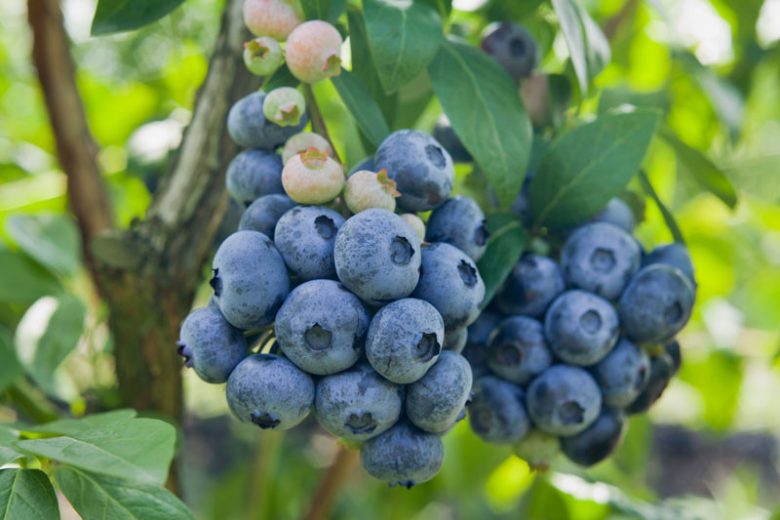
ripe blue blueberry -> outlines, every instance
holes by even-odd
[[[404,210],[414,212],[431,210],[444,203],[452,189],[454,181],[454,168],[450,155],[437,141],[427,134],[413,130],[400,130],[393,133],[384,140],[377,151],[374,159],[375,169],[386,169],[390,178],[396,181],[398,190],[401,194],[397,201],[399,207]]]
[[[672,340],[664,345],[664,350],[670,357],[672,361],[672,368],[673,366],[672,374],[675,376],[681,367],[682,363],[682,357],[680,343],[676,340]]]
[[[193,369],[200,378],[209,383],[224,383],[234,368],[247,354],[247,343],[242,332],[228,323],[217,308],[211,307],[206,307],[192,311],[183,322],[180,331],[180,338],[177,344],[179,354],[185,358],[185,364]]]
[[[439,471],[443,463],[444,451],[442,441],[437,435],[421,431],[405,421],[401,421],[389,430],[366,442],[361,448],[361,463],[366,472],[375,478],[388,482],[392,486],[398,485],[409,488],[432,479]]]
[[[448,330],[470,325],[479,316],[479,307],[485,295],[485,286],[474,262],[467,255],[457,248],[445,243],[435,243],[423,248],[419,282],[412,296],[427,301],[439,311]]]
[[[571,290],[563,293],[552,303],[545,317],[545,332],[551,349],[556,356],[567,363],[585,366],[595,364],[608,354],[618,340],[619,324],[617,313],[609,302],[594,294],[579,290]]]
[[[304,280],[309,280],[336,277],[336,269],[334,261],[334,247],[338,231],[345,222],[343,217],[337,212],[329,208],[318,206],[298,206],[285,213],[277,223],[274,234],[274,241],[287,266],[292,273]]]
[[[421,259],[419,239],[413,229],[397,215],[386,210],[375,208],[366,210],[348,219],[341,228],[336,238],[334,253],[336,270],[339,280],[349,289],[365,301],[376,306],[410,295],[418,284]]]
[[[623,337],[611,352],[594,367],[593,373],[602,390],[604,402],[607,406],[618,408],[625,408],[635,400],[645,387],[650,375],[650,359],[645,351]]]
[[[535,470],[544,470],[548,469],[551,463],[560,451],[560,442],[558,437],[534,428],[522,439],[512,446],[513,451],[517,456],[526,461],[531,468]]]
[[[360,300],[337,282],[330,280],[312,280],[297,287],[291,292],[277,314],[275,324],[276,339],[284,355],[300,368],[311,374],[320,375],[332,374],[346,369],[353,365],[362,355],[364,342],[370,319],[368,313]]]
[[[465,347],[468,340],[468,331],[466,327],[455,329],[445,331],[445,335],[443,348],[457,353],[461,353]]]
[[[467,360],[461,355],[451,351],[443,351],[436,362],[422,378],[408,386],[405,404],[406,415],[411,422],[420,429],[433,433],[443,433],[450,429],[458,419],[470,395],[472,387],[472,372]]]
[[[382,307],[371,320],[365,346],[367,358],[376,371],[389,380],[401,384],[408,384],[420,379],[437,360],[441,351],[444,338],[444,325],[441,317],[434,307],[424,301],[411,298],[404,298]]]
[[[290,137],[301,131],[306,126],[307,118],[304,114],[299,124],[294,126],[280,126],[267,120],[263,112],[263,107],[266,94],[262,90],[250,94],[237,101],[230,109],[227,122],[228,131],[232,139],[239,145],[245,148],[257,148],[270,151],[283,144]]]
[[[212,262],[213,276],[210,283],[214,291],[214,297],[224,317],[234,326],[241,329],[251,329],[263,327],[273,322],[276,313],[289,292],[290,281],[283,259],[270,239],[264,234],[253,231],[238,231],[227,238],[218,249]]]
[[[637,398],[626,408],[626,412],[630,414],[637,414],[646,413],[653,404],[660,398],[670,382],[675,372],[675,363],[673,358],[666,351],[650,358],[650,375],[646,385]]]
[[[527,224],[531,222],[531,218],[529,200],[529,192],[531,183],[535,175],[535,171],[527,171],[521,186],[521,190],[510,208],[510,212]]]
[[[519,315],[524,315],[536,318],[541,318],[552,301],[566,288],[560,268],[556,262],[549,257],[533,254],[525,254],[513,268],[502,289],[496,297],[496,303],[499,309],[506,314]]]
[[[324,377],[316,384],[315,411],[317,419],[323,428],[335,436],[354,442],[364,442],[390,429],[398,420],[403,409],[404,388],[385,379],[378,374],[364,361],[343,372]]]
[[[274,152],[262,150],[247,150],[240,153],[232,160],[227,169],[226,179],[227,191],[237,202],[247,206],[260,197],[271,194],[283,194],[284,190],[281,181],[282,164],[280,156]]]
[[[649,265],[658,263],[670,265],[677,268],[685,274],[694,287],[696,286],[695,275],[695,271],[688,250],[684,245],[677,243],[656,247],[644,257],[642,263],[643,267]]]
[[[524,402],[524,392],[519,386],[494,376],[484,376],[474,381],[473,396],[468,406],[469,421],[474,432],[486,442],[503,444],[516,442],[523,438],[529,431],[531,426]]]
[[[274,238],[274,232],[278,221],[284,213],[296,206],[295,202],[284,194],[272,194],[260,197],[248,206],[241,217],[239,224],[239,230],[249,230],[261,232],[270,238]]]
[[[561,439],[561,449],[568,459],[581,466],[592,466],[606,459],[617,447],[620,443],[624,428],[624,418],[621,411],[605,408],[592,425],[580,433]]]
[[[433,138],[437,140],[447,151],[455,162],[466,163],[472,162],[473,158],[453,129],[448,118],[443,114],[437,121],[432,133]]]
[[[567,365],[554,365],[536,378],[527,389],[526,401],[529,415],[536,427],[550,434],[562,436],[574,435],[584,430],[596,420],[602,405],[602,397],[598,386],[590,374],[581,368]]]
[[[641,259],[641,251],[635,239],[625,231],[611,224],[598,222],[583,226],[573,233],[564,244],[561,254],[561,266],[566,280],[571,286],[595,293],[604,298],[611,300],[618,298],[628,282],[639,267]]]
[[[596,222],[608,223],[616,226],[629,233],[633,232],[635,225],[635,220],[633,212],[626,202],[617,197],[613,197],[607,204],[593,219]]]
[[[255,354],[244,359],[234,370],[229,377],[226,391],[228,404],[234,415],[244,422],[251,422],[263,429],[275,429],[284,430],[294,427],[305,419],[313,405],[315,394],[315,387],[311,377],[284,358],[270,354]]]
[[[621,323],[625,334],[631,339],[640,344],[665,342],[671,339],[685,326],[691,315],[695,297],[695,289],[683,272],[671,265],[659,263],[649,265],[643,268],[632,278],[621,297],[619,308]]]
[[[485,252],[489,235],[486,227],[484,214],[474,200],[468,197],[459,196],[448,200],[432,212],[427,222],[426,241],[431,242],[442,242],[450,244],[460,249],[475,261],[479,260]]]
[[[537,51],[536,42],[527,30],[516,24],[509,22],[497,22],[486,28],[481,44],[482,49],[499,63],[515,81],[527,78],[537,65]]]
[[[515,316],[508,318],[501,322],[489,342],[487,352],[487,361],[490,368],[497,375],[509,381],[522,385],[528,384],[534,377],[547,369],[554,361],[545,339],[542,324],[537,320],[524,316]]]
[[[462,352],[463,356],[467,359],[472,367],[472,371],[475,379],[490,372],[487,365],[487,347],[490,336],[504,317],[493,312],[487,310],[482,312],[475,322],[468,327],[468,332],[466,345]]]

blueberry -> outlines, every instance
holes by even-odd
[[[271,194],[259,198],[247,207],[240,219],[239,226],[239,230],[249,230],[261,232],[270,238],[274,237],[276,225],[281,216],[297,204],[284,194]]]
[[[532,217],[530,212],[529,193],[531,183],[535,175],[535,171],[528,171],[525,176],[520,191],[510,207],[510,212],[526,224],[531,224]]]
[[[315,387],[312,378],[284,358],[270,354],[256,354],[246,358],[234,369],[228,380],[226,393],[229,406],[234,415],[244,422],[251,422],[263,429],[275,429],[284,430],[294,427],[304,420],[312,408],[315,395]]]
[[[513,316],[501,322],[489,342],[487,352],[487,360],[489,368],[497,375],[514,383],[525,385],[537,375],[545,370],[552,364],[553,358],[545,339],[542,324],[537,320],[523,316]]]
[[[474,381],[473,396],[468,406],[469,414],[469,419],[472,429],[479,437],[488,442],[501,444],[517,442],[529,432],[531,425],[524,404],[524,392],[519,386],[494,376],[484,376]]]
[[[491,335],[503,318],[501,315],[488,311],[483,311],[474,323],[468,327],[467,341],[462,353],[472,366],[472,370],[475,378],[482,375],[486,375],[489,371],[487,364],[487,349],[488,341]]]
[[[535,470],[544,470],[548,468],[553,460],[560,451],[560,442],[558,437],[544,432],[538,429],[534,428],[522,439],[512,446],[513,452],[519,457],[527,462],[530,467]]]
[[[283,194],[284,191],[281,180],[282,162],[280,156],[274,152],[262,150],[247,150],[238,154],[230,163],[227,169],[226,179],[227,191],[235,200],[247,206],[260,197],[271,194]]]
[[[457,353],[461,353],[466,345],[468,338],[468,331],[466,327],[445,331],[445,334],[443,348]]]
[[[463,409],[470,395],[472,387],[472,373],[468,362],[461,355],[451,351],[443,351],[437,361],[422,378],[408,386],[405,405],[406,414],[409,420],[420,429],[433,433],[444,433],[454,425]]]
[[[496,304],[501,311],[507,314],[518,315],[524,315],[536,318],[542,317],[551,302],[566,288],[561,271],[557,263],[549,257],[532,254],[525,254],[513,268],[502,289],[496,297]]]
[[[422,431],[402,420],[389,430],[366,442],[361,448],[361,463],[366,472],[375,478],[386,481],[392,486],[398,485],[409,488],[432,479],[439,471],[443,463],[444,451],[442,440],[436,435]]]
[[[561,449],[568,459],[581,466],[592,466],[606,459],[617,447],[620,443],[624,428],[624,419],[621,411],[605,408],[592,425],[580,433],[561,439]]]
[[[283,259],[269,238],[264,234],[254,231],[238,231],[227,238],[218,249],[212,263],[213,275],[210,283],[214,291],[214,297],[223,315],[233,326],[243,329],[251,329],[263,327],[273,322],[276,313],[289,292],[289,278]]]
[[[373,305],[380,305],[410,295],[418,283],[421,259],[419,239],[413,229],[398,216],[386,210],[374,208],[364,211],[348,219],[341,228],[336,238],[334,253],[336,271],[341,282],[359,297]]]
[[[294,126],[287,126],[283,127],[267,120],[263,113],[263,106],[266,94],[261,90],[250,94],[237,101],[230,109],[227,122],[228,131],[232,139],[239,145],[245,148],[257,148],[270,151],[283,144],[290,137],[299,132],[306,126],[307,118],[304,114],[299,124]]]
[[[421,378],[437,360],[441,351],[444,337],[444,325],[441,317],[434,307],[424,301],[411,298],[405,298],[386,305],[379,310],[370,322],[365,348],[368,360],[377,372],[391,381],[401,384],[411,383]]]
[[[629,338],[641,344],[665,342],[674,337],[684,326],[690,318],[695,298],[695,288],[681,270],[666,264],[651,264],[642,269],[632,278],[620,299],[619,308],[621,323],[625,333]]]
[[[470,325],[479,316],[479,307],[485,295],[485,286],[474,262],[464,253],[455,247],[445,243],[435,243],[423,248],[419,282],[412,296],[429,302],[439,311],[448,330]]]
[[[336,271],[334,259],[334,247],[338,231],[345,221],[339,213],[329,208],[318,206],[297,206],[283,214],[277,223],[274,234],[274,241],[288,268],[298,277],[304,280],[336,278]]]
[[[388,430],[399,420],[403,407],[404,388],[379,376],[366,362],[361,362],[346,371],[322,378],[316,385],[315,412],[319,422],[325,430],[338,437],[354,442],[363,442]]]
[[[677,340],[672,340],[664,345],[665,352],[669,355],[672,360],[672,368],[673,366],[672,374],[675,376],[681,367],[682,363],[682,357],[680,345]]]
[[[573,233],[564,244],[561,254],[561,266],[566,280],[572,286],[593,292],[609,300],[618,298],[631,277],[639,268],[641,257],[641,251],[635,239],[625,231],[611,224],[598,222],[583,226]]]
[[[180,339],[177,343],[179,354],[185,358],[185,364],[193,368],[197,375],[203,380],[209,383],[224,383],[234,368],[247,354],[247,343],[242,332],[228,323],[219,311],[213,307],[205,307],[191,312],[183,322],[180,331]]]
[[[594,375],[601,388],[604,402],[608,406],[618,408],[624,408],[633,402],[646,386],[650,375],[650,360],[646,352],[628,340],[623,337],[612,351],[594,367]]]
[[[585,366],[595,364],[608,354],[618,340],[619,324],[617,313],[609,302],[594,294],[579,290],[571,290],[563,293],[552,303],[545,317],[545,332],[551,349],[556,356],[567,363]]]
[[[551,367],[532,381],[527,391],[526,400],[529,415],[537,428],[554,435],[567,436],[576,434],[584,430],[596,420],[602,405],[602,397],[598,386],[590,374],[581,368],[565,365],[556,365]]]
[[[527,78],[537,65],[537,51],[536,42],[526,29],[516,24],[509,22],[500,22],[492,24],[486,28],[481,44],[482,49],[499,63],[515,81]]]
[[[642,267],[654,264],[667,264],[677,268],[684,273],[693,286],[696,287],[695,274],[694,268],[688,250],[684,245],[678,243],[674,243],[655,248],[644,257],[642,263]]]
[[[374,164],[374,160],[373,156],[368,156],[353,166],[348,173],[348,177],[359,171],[369,171],[376,172],[377,170]]]
[[[637,398],[626,408],[626,412],[630,414],[638,414],[647,412],[652,405],[660,398],[670,382],[674,374],[674,360],[668,353],[664,352],[659,355],[650,358],[650,375],[646,385]]]
[[[486,227],[484,214],[477,204],[471,198],[459,196],[448,200],[432,212],[428,220],[426,238],[427,242],[442,242],[450,244],[458,248],[469,256],[475,261],[479,260],[485,252],[489,235]]]
[[[616,226],[629,233],[633,232],[635,225],[635,219],[632,209],[622,199],[615,197],[608,201],[607,205],[594,217],[593,221],[611,224]]]
[[[454,178],[454,167],[449,153],[434,139],[428,135],[414,130],[400,130],[393,133],[384,140],[377,151],[374,159],[375,169],[386,169],[390,178],[396,181],[398,191],[402,194],[397,201],[401,209],[414,212],[431,210],[444,203],[453,188]]]
[[[287,298],[277,314],[275,324],[275,333],[278,344],[286,357],[300,368],[311,374],[320,375],[332,374],[349,368],[360,358],[370,319],[368,313],[360,300],[337,282],[330,280],[313,280],[296,287]]]
[[[453,129],[448,118],[443,114],[437,121],[432,133],[433,138],[437,140],[447,151],[455,162],[468,163],[473,162],[473,158]]]

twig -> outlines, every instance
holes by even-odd
[[[253,460],[249,468],[249,473],[247,481],[246,520],[271,518],[270,514],[271,476],[276,468],[283,439],[283,432],[270,430],[265,430],[258,435]]]
[[[626,0],[619,12],[617,13],[606,22],[603,28],[603,31],[608,41],[612,42],[621,25],[633,17],[639,4],[639,0]]]
[[[335,160],[340,163],[342,162],[339,156],[336,148],[329,134],[325,121],[310,85],[303,83],[303,91],[312,126],[315,132],[319,134],[327,140],[332,148]]]
[[[356,464],[358,460],[359,452],[356,450],[351,450],[341,446],[334,462],[323,475],[306,514],[302,516],[302,520],[320,520],[325,518],[338,492]]]
[[[639,177],[645,191],[654,201],[662,215],[667,227],[672,235],[675,242],[681,244],[685,245],[685,240],[681,231],[673,215],[665,205],[653,187],[645,171],[640,170]]]

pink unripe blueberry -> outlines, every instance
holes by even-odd
[[[333,157],[334,155],[332,148],[328,140],[318,134],[310,132],[301,132],[294,135],[287,140],[282,151],[282,159],[285,164],[292,156],[300,154],[310,148],[315,148],[326,152],[329,156]]]
[[[364,170],[353,173],[347,180],[344,192],[344,199],[348,208],[355,214],[370,208],[379,208],[394,212],[396,205],[395,198],[401,195],[396,188],[396,182],[387,177],[387,171],[383,169],[378,173]]]
[[[342,41],[341,35],[334,26],[326,22],[318,20],[312,20],[304,23],[295,28],[289,35],[285,50],[286,61],[289,69],[294,76],[305,83],[313,83],[339,74],[341,61],[340,57]]]
[[[292,30],[302,22],[301,10],[296,0],[245,0],[243,7],[244,22],[248,29],[256,36],[269,36],[279,40],[285,40]]]
[[[416,214],[412,213],[406,213],[399,216],[405,221],[415,232],[419,237],[422,242],[425,236],[426,228],[424,223]]]
[[[280,126],[295,126],[299,124],[306,110],[306,104],[303,96],[297,89],[290,87],[281,87],[273,90],[267,94],[263,103],[263,111],[266,119]]]
[[[333,200],[340,194],[345,182],[342,166],[329,156],[326,151],[311,148],[290,158],[284,166],[282,173],[282,184],[288,196],[295,201],[301,204],[308,204],[313,205],[324,204]]]
[[[248,70],[253,74],[260,76],[268,76],[272,74],[281,66],[283,59],[283,52],[278,42],[272,38],[264,36],[249,41],[244,44],[243,60]]]

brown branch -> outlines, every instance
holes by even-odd
[[[358,461],[359,455],[359,451],[355,450],[351,450],[342,446],[340,447],[335,460],[322,477],[311,502],[308,511],[302,516],[302,520],[319,520],[326,517],[337,494],[354,468]]]
[[[619,12],[604,23],[603,31],[608,41],[612,42],[614,39],[620,27],[628,20],[633,18],[636,12],[640,0],[626,0]]]

